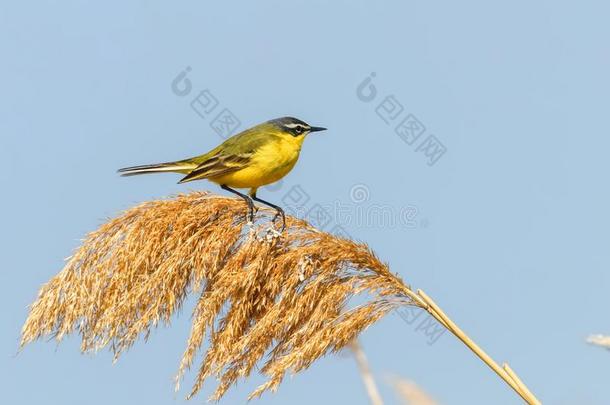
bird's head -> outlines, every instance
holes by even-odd
[[[300,137],[308,134],[312,132],[324,131],[327,128],[311,126],[303,121],[293,117],[282,117],[270,121],[267,123],[274,126],[278,130],[285,134],[288,134],[294,137]]]

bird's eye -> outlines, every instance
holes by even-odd
[[[296,134],[300,134],[303,133],[304,129],[303,127],[299,126],[295,128],[294,131]]]

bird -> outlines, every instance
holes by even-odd
[[[153,173],[172,172],[186,175],[178,183],[182,183],[205,179],[217,184],[223,189],[236,195],[243,199],[248,207],[247,217],[251,223],[254,222],[255,201],[273,208],[277,212],[272,220],[273,224],[279,216],[282,220],[282,233],[286,226],[285,212],[281,207],[257,197],[258,188],[276,182],[288,174],[294,167],[299,158],[303,142],[308,134],[325,130],[328,128],[312,126],[301,120],[293,117],[283,117],[270,120],[245,130],[227,139],[215,148],[204,154],[183,160],[121,168],[117,171],[123,176],[129,176]],[[248,195],[234,189],[249,189]]]

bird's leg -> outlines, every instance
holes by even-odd
[[[249,222],[254,222],[254,204],[251,198],[250,197],[231,188],[226,185],[221,185],[221,188],[225,190],[235,194],[245,200],[248,206],[248,216]]]
[[[281,216],[282,220],[282,225],[281,232],[283,232],[286,226],[286,222],[284,210],[280,207],[267,201],[261,199],[256,196],[256,193],[253,193],[249,196],[254,200],[273,208],[277,211],[272,221],[273,223],[279,217],[277,216]]]

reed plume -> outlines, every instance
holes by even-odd
[[[61,272],[41,288],[22,330],[21,347],[45,335],[54,336],[57,341],[76,330],[81,335],[81,351],[89,353],[108,346],[117,358],[141,336],[147,339],[153,327],[170,324],[172,317],[190,293],[199,296],[193,311],[191,332],[176,376],[176,390],[183,375],[193,364],[201,348],[205,348],[189,398],[196,394],[209,377],[216,377],[218,385],[211,399],[219,400],[233,384],[258,369],[269,378],[248,397],[257,397],[267,390],[276,390],[287,373],[299,373],[325,354],[340,351],[369,326],[398,306],[411,305],[423,308],[475,353],[529,404],[540,403],[507,364],[500,366],[478,346],[420,289],[415,292],[387,267],[366,245],[319,231],[304,221],[288,216],[286,231],[280,235],[269,223],[274,211],[262,209],[257,216],[262,224],[246,224],[244,201],[196,192],[169,199],[147,202],[132,208],[88,235]]]
[[[316,230],[305,222],[292,217],[287,217],[287,229],[281,236],[269,226],[269,210],[258,214],[268,224],[244,226],[245,206],[237,200],[197,192],[170,199],[148,202],[130,209],[88,235],[81,246],[68,260],[63,270],[42,287],[22,330],[22,346],[44,335],[52,335],[59,341],[67,334],[77,331],[82,339],[81,348],[84,353],[109,346],[116,358],[141,336],[147,337],[152,328],[160,324],[168,325],[188,294],[199,294],[192,316],[192,328],[176,379],[177,389],[181,376],[193,363],[205,340],[209,341],[189,397],[197,393],[207,377],[216,377],[219,382],[212,399],[217,400],[240,378],[246,378],[258,364],[268,380],[250,395],[255,398],[266,390],[275,390],[287,372],[298,373],[326,353],[339,351],[366,328],[398,305],[419,305],[409,297],[409,287],[372,253],[367,246]],[[364,302],[356,306],[349,302],[354,295],[364,295]]]

